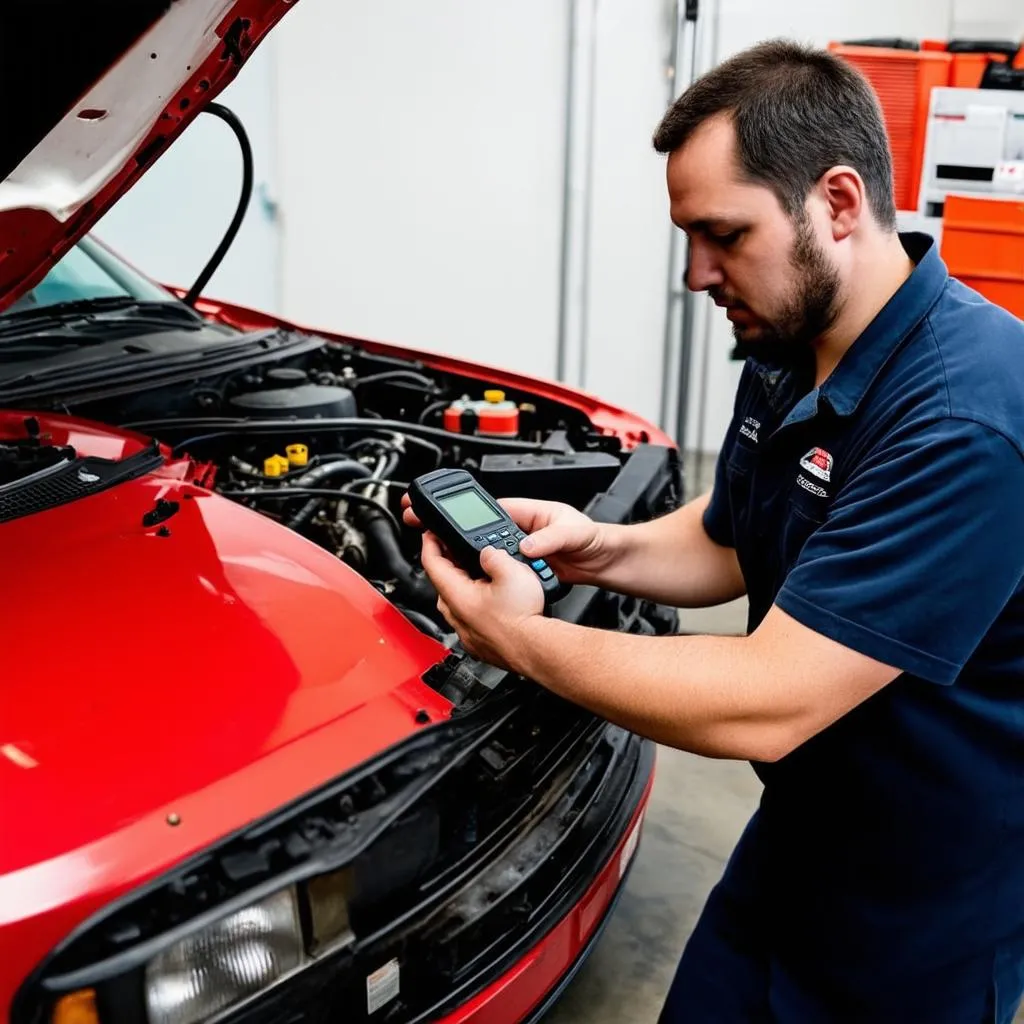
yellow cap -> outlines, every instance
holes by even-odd
[[[308,449],[306,445],[302,444],[292,444],[285,448],[288,461],[291,466],[296,468],[306,466],[308,462]]]
[[[505,392],[497,389],[484,390],[484,399],[490,403],[499,403],[505,401]]]
[[[84,989],[65,996],[56,1004],[51,1017],[52,1024],[98,1024],[99,1020],[96,1005],[95,991],[91,989]]]
[[[287,458],[279,455],[274,455],[264,460],[264,474],[268,477],[278,477],[289,471],[289,462]]]

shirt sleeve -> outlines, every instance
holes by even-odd
[[[942,685],[952,683],[1020,584],[1024,573],[1024,463],[1018,450],[999,433],[972,421],[946,419],[919,425],[885,443],[860,466],[839,492],[824,524],[810,536],[775,601],[781,609],[811,629],[883,663]]]

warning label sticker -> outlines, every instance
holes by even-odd
[[[394,959],[367,977],[367,1013],[372,1014],[398,996],[400,989],[400,968],[398,959]]]

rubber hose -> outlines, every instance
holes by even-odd
[[[375,551],[383,565],[397,583],[403,595],[404,601],[417,610],[431,610],[436,606],[437,594],[429,580],[416,574],[411,564],[402,553],[392,526],[384,516],[371,509],[359,514],[359,523],[367,538],[374,546]]]
[[[448,637],[434,621],[421,612],[396,604],[397,610],[424,633],[441,643],[446,643]]]
[[[298,478],[289,481],[289,487],[313,487],[328,479],[335,477],[343,477],[351,479],[371,477],[371,471],[364,465],[354,460],[341,458],[335,461],[326,462],[315,467]],[[327,499],[321,497],[312,497],[284,524],[295,531],[307,524]]]

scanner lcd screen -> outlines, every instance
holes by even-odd
[[[500,519],[493,508],[475,489],[467,489],[437,500],[440,505],[462,531],[470,531]]]

